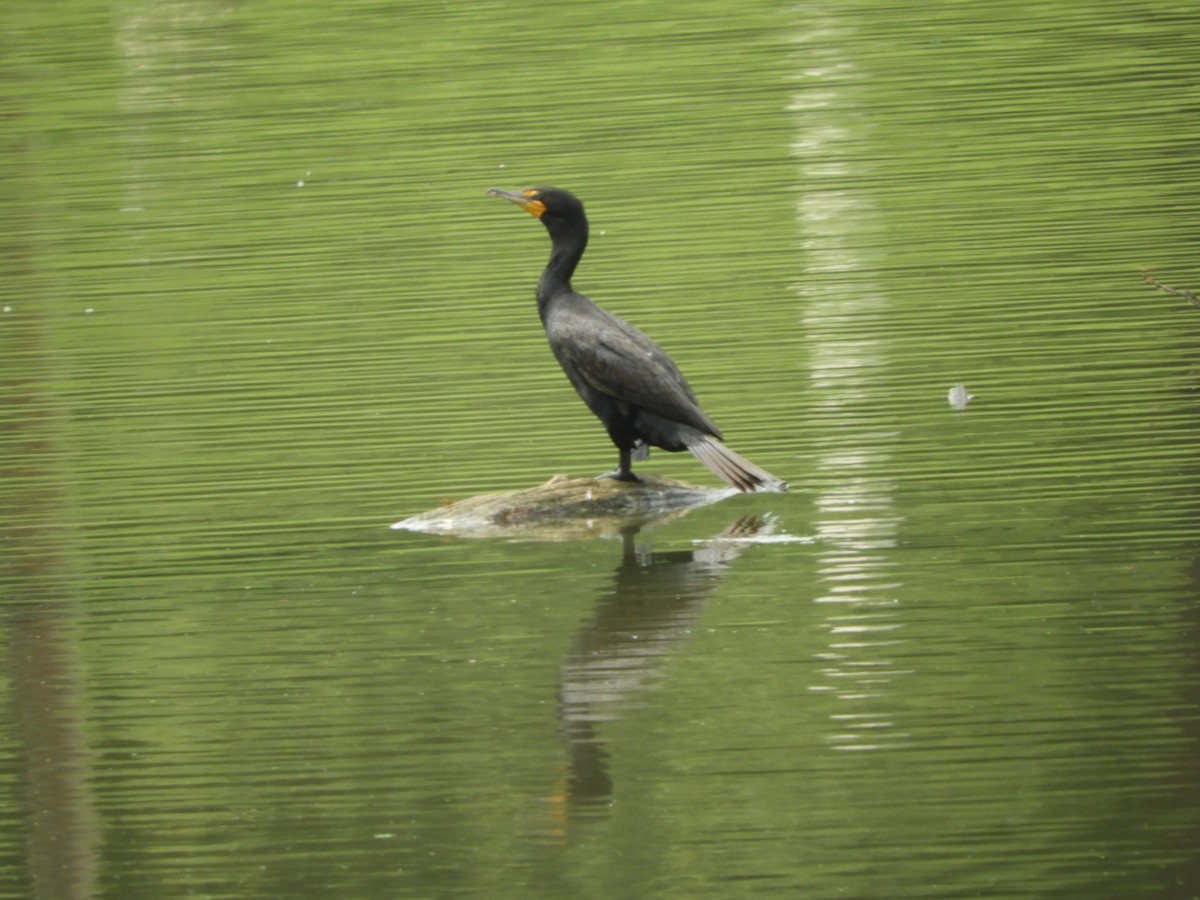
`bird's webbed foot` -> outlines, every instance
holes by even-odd
[[[611,472],[606,473],[596,476],[597,480],[602,479],[611,479],[624,482],[637,483],[642,480],[630,470],[619,467]]]
[[[636,447],[624,446],[618,443],[619,451],[619,462],[617,468],[613,471],[597,477],[600,478],[609,478],[620,481],[636,483],[641,480],[632,472],[631,464],[635,454]]]

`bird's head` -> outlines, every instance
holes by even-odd
[[[502,198],[519,206],[541,221],[553,235],[563,228],[577,228],[582,224],[586,227],[586,219],[582,202],[568,191],[550,187],[537,187],[515,192],[493,187],[486,192],[488,196]]]

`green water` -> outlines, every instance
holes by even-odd
[[[16,897],[946,897],[1200,897],[1200,500],[1196,497],[1200,310],[1141,281],[1141,270],[1195,292],[1200,13],[1192,3],[237,4],[181,2],[7,4],[0,46],[0,397],[0,571],[7,703],[0,714],[0,895]],[[611,469],[616,454],[547,351],[531,295],[549,245],[538,223],[483,191],[539,184],[567,186],[586,200],[594,235],[575,286],[649,332],[673,354],[732,447],[793,484],[789,495],[738,497],[623,541],[462,541],[391,531],[390,523],[450,499]],[[712,484],[691,457],[656,453],[644,470]],[[963,412],[946,403],[957,382],[977,396]]]

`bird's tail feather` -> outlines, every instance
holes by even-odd
[[[751,462],[716,440],[707,436],[688,444],[688,449],[709,471],[740,491],[751,492],[758,490],[782,492],[786,491],[787,483]]]

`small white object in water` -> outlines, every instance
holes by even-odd
[[[974,395],[969,393],[965,386],[960,383],[953,386],[948,393],[948,401],[950,406],[956,410],[965,410],[972,399],[974,399]]]

